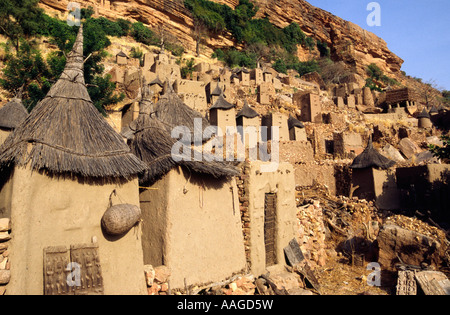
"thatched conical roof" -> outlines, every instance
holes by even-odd
[[[354,169],[360,169],[373,167],[374,168],[383,169],[387,169],[391,167],[396,164],[396,162],[387,158],[379,153],[373,146],[371,137],[367,146],[363,152],[354,159],[352,164],[350,167]]]
[[[417,116],[418,119],[423,118],[430,118],[430,116],[426,109],[424,108],[422,112]]]
[[[219,96],[223,94],[223,91],[219,84],[217,84],[217,85],[213,91],[211,93],[212,96]]]
[[[165,126],[166,129],[170,134],[174,128],[180,126],[184,126],[188,128],[191,133],[191,139],[193,135],[202,135],[203,138],[203,132],[209,125],[209,121],[198,112],[186,105],[174,91],[170,82],[166,86],[165,93],[160,98],[155,107],[155,112],[156,116]],[[197,121],[202,123],[195,123],[197,118]],[[209,140],[209,139],[202,139],[205,140]]]
[[[30,163],[32,170],[46,170],[54,174],[68,174],[91,178],[130,178],[145,170],[145,165],[135,156],[131,153],[129,148],[123,140],[106,121],[94,106],[85,85],[83,67],[83,28],[81,25],[74,47],[68,56],[65,68],[60,78],[52,87],[47,95],[33,110],[21,126],[16,129],[0,148],[0,164],[5,165],[13,165],[24,166]]]
[[[435,105],[433,105],[430,110],[429,113],[430,114],[437,114],[438,112],[438,111]]]
[[[24,106],[22,102],[21,95],[18,95],[0,109],[0,128],[9,129],[14,129],[18,127],[26,118],[28,116],[28,112]]]
[[[295,127],[300,128],[305,128],[304,124],[297,119],[290,115],[288,121],[288,128],[291,129]]]
[[[154,114],[151,114],[152,103],[150,93],[144,89],[143,97],[140,103],[140,114],[138,118],[130,124],[130,129],[133,130],[133,136],[130,145],[131,151],[147,165],[147,170],[140,178],[141,185],[147,185],[153,183],[175,167],[182,166],[191,172],[198,173],[219,178],[238,175],[238,170],[229,163],[221,162],[193,161],[178,161],[172,152],[173,147],[177,141],[172,138],[164,123],[159,120]]]
[[[217,100],[210,109],[218,109],[227,110],[231,109],[235,107],[235,105],[228,102],[225,98],[223,94],[224,93],[221,93]]]
[[[164,85],[161,81],[158,75],[149,85],[151,86],[154,85],[159,85],[162,89],[164,86]]]
[[[236,118],[244,117],[247,118],[254,118],[259,116],[259,115],[255,110],[250,107],[247,101],[245,99],[243,108],[240,110],[236,116]]]

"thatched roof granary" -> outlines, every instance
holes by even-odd
[[[25,120],[28,115],[28,113],[22,102],[21,95],[18,95],[0,109],[0,128],[8,129],[11,130],[16,128]]]
[[[52,87],[47,95],[34,109],[26,119],[22,125],[17,128],[0,149],[0,163],[21,166],[26,166],[29,162],[33,170],[46,170],[52,173],[66,173],[83,177],[106,178],[128,178],[145,171],[145,165],[135,156],[131,153],[129,148],[123,140],[105,120],[94,106],[88,93],[84,79],[83,36],[83,28],[81,27],[72,51],[68,55],[66,66],[60,78]]]
[[[367,146],[363,152],[359,155],[355,157],[351,166],[350,167],[354,169],[374,168],[379,169],[387,169],[391,167],[396,164],[396,162],[387,158],[379,153],[373,146],[372,139],[370,138]]]
[[[289,129],[296,128],[305,128],[304,124],[297,119],[290,115],[288,121],[288,127]]]
[[[418,119],[422,118],[426,118],[430,119],[430,116],[425,107],[422,112],[417,116]]]
[[[198,173],[218,178],[238,175],[238,170],[230,164],[222,162],[194,161],[186,161],[178,159],[173,156],[172,149],[177,141],[171,135],[167,128],[166,124],[156,117],[152,112],[153,104],[151,100],[152,97],[144,85],[142,101],[140,103],[140,114],[138,118],[130,124],[129,128],[133,135],[130,143],[131,151],[147,165],[147,169],[141,178],[140,182],[144,185],[153,183],[167,173],[176,166],[182,166],[191,172]],[[128,131],[128,138],[130,138]]]
[[[235,105],[227,101],[224,96],[222,92],[221,94],[217,100],[210,109],[210,110],[217,109],[227,110],[235,107]]]
[[[201,135],[203,140],[210,140],[208,139],[203,139],[203,132],[209,125],[209,121],[198,112],[186,105],[173,89],[172,84],[167,82],[164,93],[156,104],[155,109],[156,117],[164,124],[165,128],[170,134],[175,127],[184,126],[188,128],[191,133],[191,138],[196,135]],[[202,124],[195,123],[196,119]]]
[[[7,295],[101,295],[125,295],[148,294],[142,271],[144,267],[140,223],[138,174],[146,170],[146,165],[133,154],[120,135],[110,126],[93,105],[85,86],[83,66],[83,27],[81,26],[73,49],[68,56],[66,66],[61,76],[44,99],[34,109],[21,125],[12,132],[0,150],[0,162],[2,166],[11,166],[10,176],[1,179],[0,190],[0,204],[4,205],[2,213],[14,223],[14,241],[9,246],[11,264]],[[67,272],[64,267],[70,262],[78,264],[81,271],[79,284],[66,282]],[[121,272],[126,265],[126,272]]]
[[[255,110],[250,107],[247,101],[245,99],[243,108],[237,113],[236,118],[237,119],[241,117],[250,118],[254,118],[259,116],[259,115]]]

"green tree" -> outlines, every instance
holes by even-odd
[[[122,92],[118,95],[115,93],[116,85],[115,83],[111,82],[111,77],[108,73],[108,75],[102,76],[98,75],[93,78],[92,84],[88,86],[88,91],[92,101],[97,109],[104,115],[106,115],[105,108],[106,106],[119,103],[126,97]]]
[[[429,145],[429,150],[433,155],[433,156],[438,158],[442,160],[446,163],[449,163],[450,159],[450,137],[447,133],[447,135],[440,136],[443,142],[443,146],[431,145]]]
[[[17,52],[19,51],[19,47],[21,42],[21,38],[28,38],[38,33],[38,31],[42,24],[43,10],[38,7],[39,0],[0,0],[0,32],[6,36],[12,41]]]
[[[3,76],[0,80],[0,85],[14,95],[19,88],[23,87],[25,94],[25,104],[30,111],[39,100],[39,96],[48,92],[50,84],[48,80],[51,74],[40,52],[36,47],[33,42],[21,39],[18,52],[16,54],[8,53],[6,59],[5,66],[3,70]],[[28,100],[28,90],[32,97]],[[36,90],[41,89],[41,94]],[[29,88],[32,83],[31,89]]]

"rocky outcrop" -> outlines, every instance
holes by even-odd
[[[331,57],[336,61],[343,61],[359,74],[365,76],[365,69],[368,64],[375,63],[388,75],[394,75],[399,73],[403,60],[389,50],[385,41],[373,34],[350,22],[344,20],[328,12],[313,6],[303,0],[253,0],[259,8],[257,17],[267,16],[271,22],[280,27],[284,27],[296,21],[307,35],[326,43],[331,49]],[[184,6],[184,0],[77,0],[84,7],[93,6],[98,14],[112,19],[125,18],[142,22],[153,28],[163,27],[165,32],[181,43],[189,50],[195,51],[195,41],[193,37],[194,24],[190,13]],[[214,38],[208,38],[206,53],[215,48],[234,46],[227,34]],[[62,14],[67,11],[68,0],[41,0],[40,5],[47,10],[56,10]],[[233,8],[238,4],[238,0],[213,0],[219,3],[226,4]]]
[[[267,16],[271,22],[280,27],[284,27],[293,22],[297,23],[307,35],[311,36],[317,40],[327,43],[331,50],[331,57],[336,61],[342,61],[351,66],[359,74],[365,76],[365,69],[368,64],[375,63],[387,74],[392,75],[400,71],[403,60],[389,50],[385,41],[374,34],[365,30],[351,22],[342,19],[324,10],[317,8],[302,0],[254,0],[259,7],[258,16],[260,17]]]

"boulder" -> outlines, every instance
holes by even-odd
[[[384,146],[381,153],[385,156],[397,162],[400,162],[405,161],[405,160],[401,154],[396,148],[389,144],[386,144],[386,146]]]
[[[443,247],[437,240],[414,231],[403,228],[393,224],[384,224],[378,235],[377,240],[379,251],[379,255],[378,262],[383,266],[381,267],[390,270],[395,270],[395,265],[400,263],[399,258],[404,264],[419,266],[423,263],[434,266],[439,266],[441,262]]]
[[[402,154],[404,154],[408,159],[410,158],[421,151],[421,150],[416,143],[414,143],[411,139],[407,138],[404,138],[400,140],[399,144],[399,148]]]

